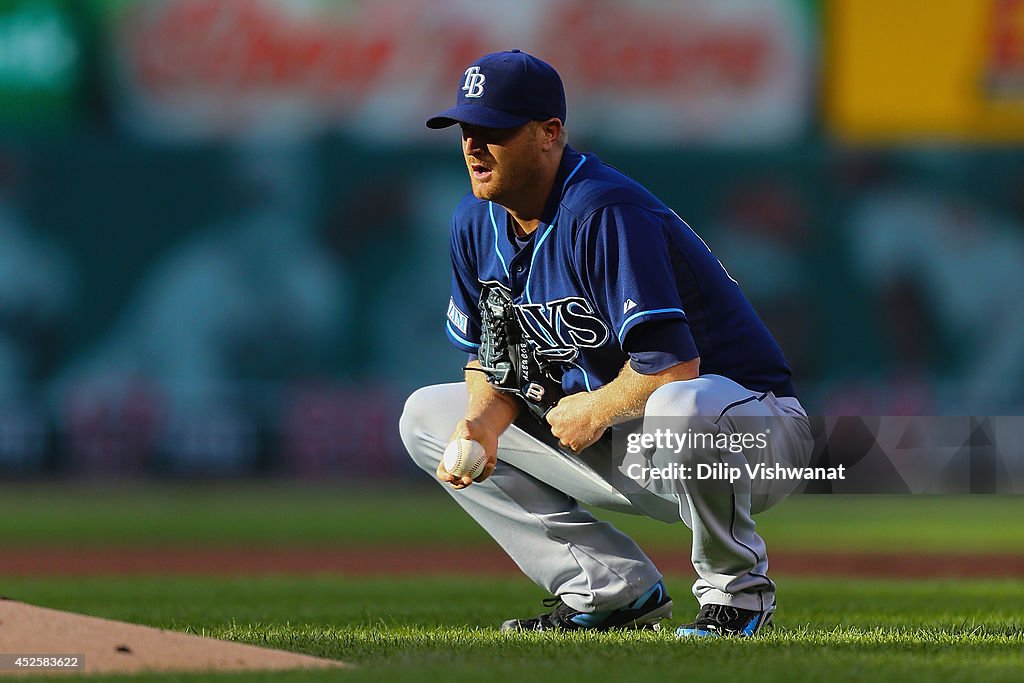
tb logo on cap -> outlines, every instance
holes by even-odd
[[[483,86],[486,80],[485,74],[480,73],[480,66],[472,66],[465,71],[466,78],[464,84],[461,89],[466,92],[465,98],[478,98],[482,96],[484,91]]]

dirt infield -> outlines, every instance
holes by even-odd
[[[18,657],[19,665],[5,664],[0,674],[18,676],[33,673],[127,673],[150,671],[173,672],[194,671],[254,671],[345,667],[344,663],[295,653],[226,641],[39,607],[4,599],[0,603],[0,653],[25,653]]]
[[[0,575],[17,576],[157,575],[247,575],[324,573],[354,576],[371,576],[383,574],[441,574],[454,573],[519,574],[519,570],[497,546],[457,547],[368,546],[348,547],[270,547],[208,548],[188,546],[163,547],[72,548],[52,547],[7,549],[0,553]],[[1024,577],[1024,554],[836,553],[780,552],[770,555],[771,571],[779,575],[897,578],[990,577]],[[686,552],[655,550],[649,554],[664,573],[693,574]]]

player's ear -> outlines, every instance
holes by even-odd
[[[561,141],[563,129],[562,122],[557,118],[551,118],[539,124],[540,130],[542,134],[542,147],[546,151],[557,145]]]

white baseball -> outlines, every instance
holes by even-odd
[[[463,439],[457,439],[448,444],[443,457],[443,461],[446,471],[457,477],[469,476],[474,479],[481,474],[487,461],[486,454],[482,445],[476,441]]]

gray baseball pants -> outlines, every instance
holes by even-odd
[[[529,578],[576,610],[587,612],[620,608],[635,600],[661,578],[660,572],[634,541],[605,521],[598,520],[580,504],[644,515],[667,522],[683,521],[692,531],[691,560],[698,576],[692,591],[701,604],[724,604],[760,611],[774,604],[775,583],[769,578],[765,543],[756,531],[752,514],[771,506],[789,494],[796,483],[749,478],[745,464],[804,466],[811,460],[812,442],[807,416],[797,400],[750,390],[722,376],[706,375],[692,380],[671,382],[654,391],[645,406],[644,432],[670,426],[676,433],[718,435],[768,430],[770,439],[741,451],[718,447],[664,447],[629,453],[624,438],[605,439],[577,454],[558,447],[554,438],[528,416],[522,417],[499,438],[497,467],[490,478],[460,491],[438,482],[497,542]],[[420,388],[407,400],[400,424],[402,440],[416,464],[433,477],[455,424],[464,417],[468,399],[464,382]],[[642,467],[686,466],[691,472],[729,467],[744,473],[741,479],[729,482],[686,478],[653,481],[636,475]]]

